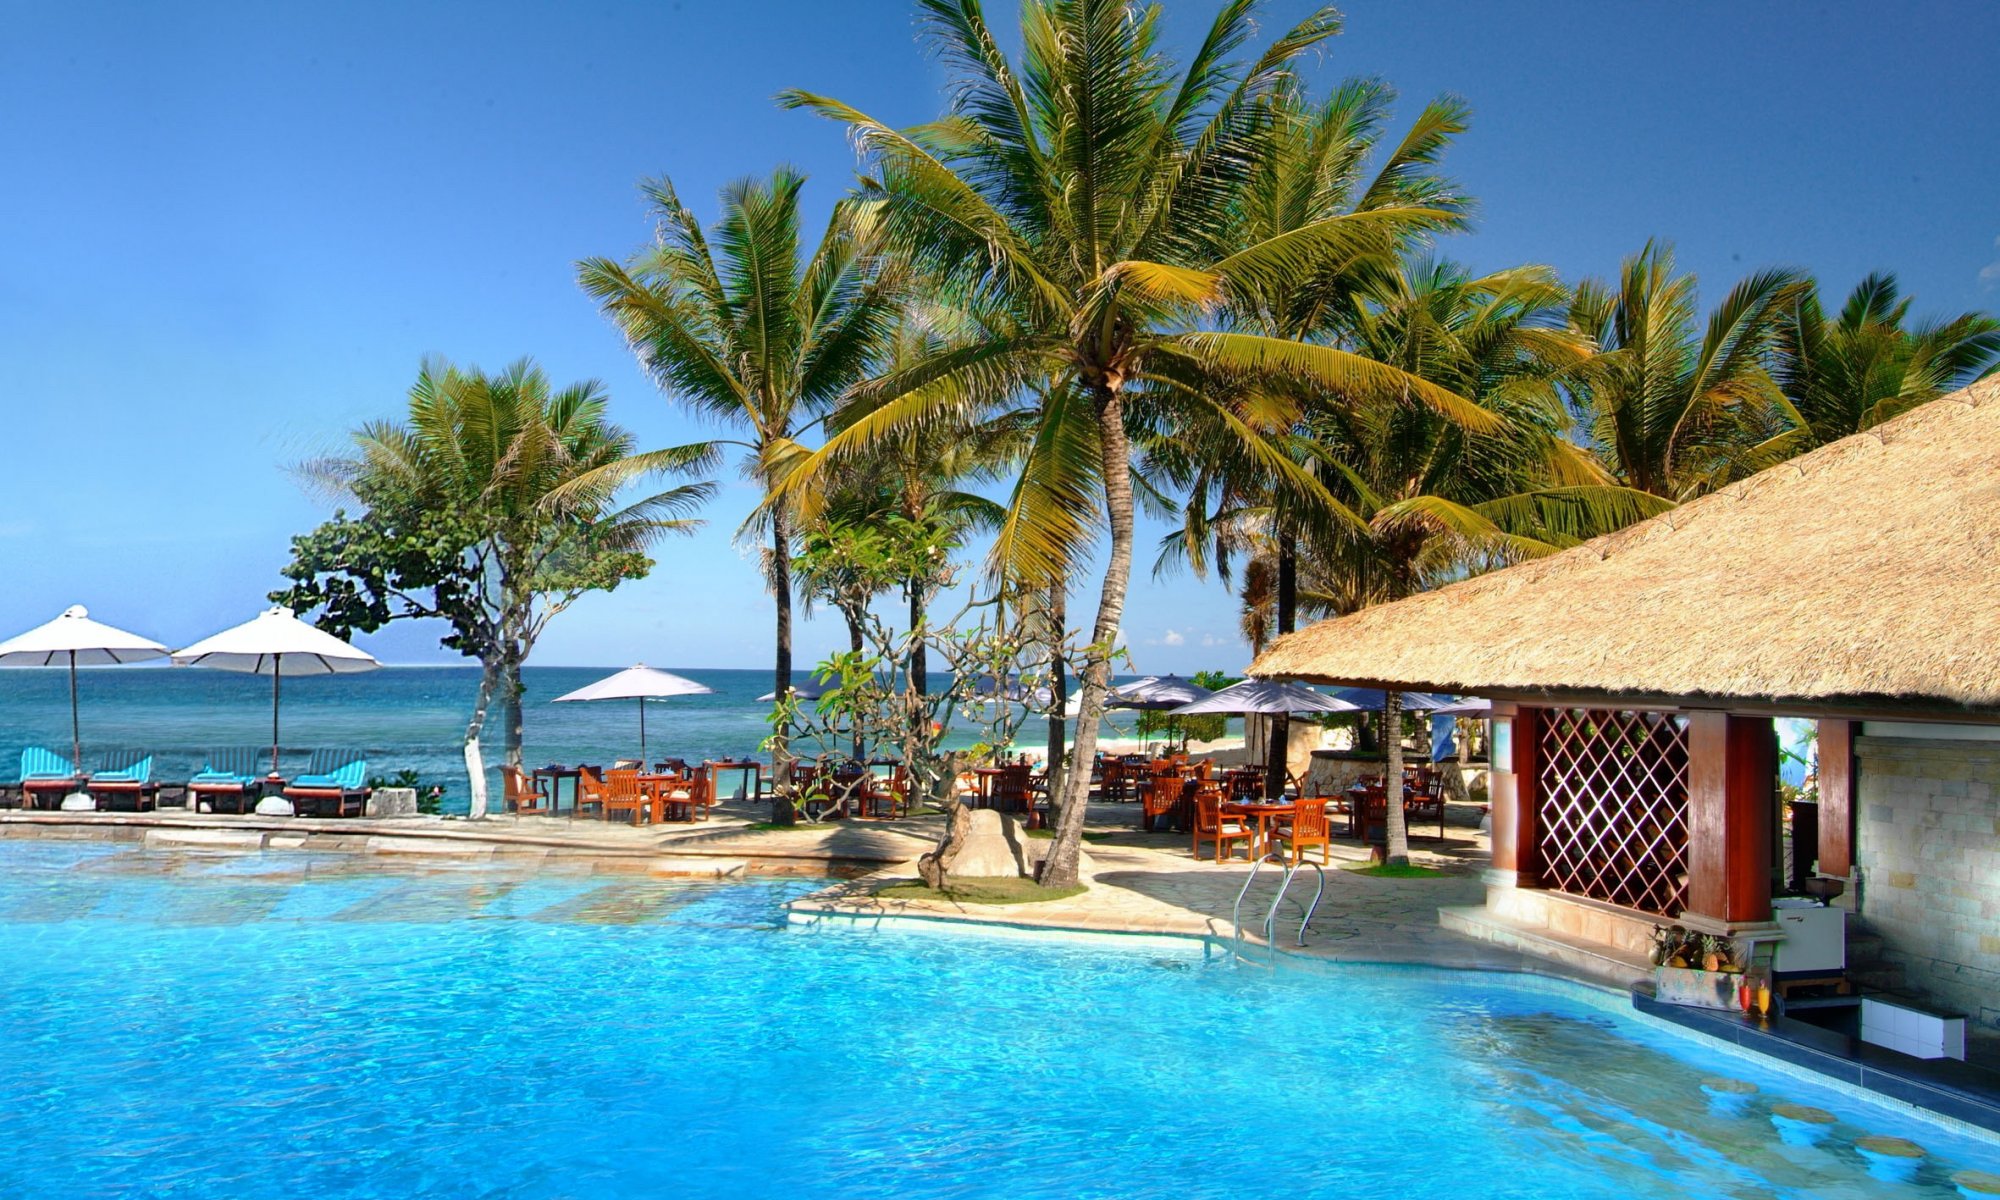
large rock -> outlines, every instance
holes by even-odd
[[[1026,873],[1028,864],[1021,847],[1021,839],[999,811],[987,809],[971,811],[968,831],[956,854],[948,864],[949,875],[957,877],[992,877],[1019,876]]]
[[[376,788],[365,803],[364,815],[368,817],[398,817],[418,815],[417,792],[412,788]]]
[[[266,796],[258,801],[253,811],[258,815],[269,816],[292,816],[295,812],[292,802],[280,796]]]

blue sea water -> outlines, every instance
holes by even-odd
[[[476,867],[422,870],[340,855],[202,855],[16,842],[0,845],[0,968],[9,1008],[0,1026],[0,1194],[55,1198],[596,1197],[1186,1200],[1246,1196],[1566,1200],[1669,1197],[1948,1197],[1952,1170],[2000,1166],[1994,1147],[1655,1029],[1595,993],[1525,977],[1355,966],[1309,969],[1242,964],[1195,944],[1074,942],[862,927],[787,927],[780,905],[812,881],[711,884]],[[1914,1181],[1878,1180],[1852,1145],[1864,1132],[1911,1137],[1931,1155]],[[1770,1118],[1780,1100],[1826,1107],[1839,1121],[1820,1146],[1787,1145]],[[1738,1110],[1711,1109],[1699,1085],[1717,1073],[1754,1082],[1760,1091]]]
[[[446,811],[464,811],[466,787],[460,746],[478,687],[477,667],[389,668],[358,675],[289,677],[282,682],[281,737],[285,770],[301,769],[314,746],[366,749],[371,773],[388,777],[405,769],[447,789]],[[196,669],[132,667],[80,671],[79,698],[86,765],[100,750],[132,747],[156,754],[156,779],[185,780],[211,747],[270,746],[270,679],[265,677]],[[646,708],[648,754],[697,760],[759,754],[771,706],[756,701],[773,687],[769,671],[688,669],[676,671],[711,688],[714,693],[650,702]],[[553,704],[552,699],[608,675],[613,668],[528,667],[524,671],[524,751],[529,764],[605,761],[638,753],[637,701]],[[70,735],[66,671],[51,669],[0,669],[0,779],[13,779],[23,745],[38,744],[67,752]],[[1030,718],[1018,735],[1023,744],[1044,744],[1047,725]],[[497,709],[485,743],[498,747]]]

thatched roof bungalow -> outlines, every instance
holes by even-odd
[[[1666,919],[1754,941],[1776,936],[1771,896],[1786,856],[1818,871],[1819,883],[1886,939],[1907,984],[1988,1024],[2000,1024],[2000,378],[1990,379],[1618,533],[1557,554],[1304,629],[1279,640],[1252,664],[1256,676],[1453,692],[1495,698],[1492,871],[1486,909],[1447,915],[1447,924],[1520,946],[1637,975],[1651,927]],[[1818,832],[1808,830],[1806,806],[1779,803],[1774,715],[1819,719]]]

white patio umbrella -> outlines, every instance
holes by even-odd
[[[1451,702],[1442,707],[1430,710],[1429,715],[1439,717],[1459,717],[1485,719],[1492,717],[1492,700],[1483,698],[1462,698]]]
[[[1251,678],[1219,690],[1208,696],[1169,710],[1171,715],[1226,714],[1231,715],[1362,711],[1359,705],[1295,684]]]
[[[838,680],[822,677],[816,674],[805,681],[792,683],[790,691],[794,698],[802,702],[811,702],[819,700],[828,693],[838,689]],[[757,703],[775,703],[778,694],[774,691],[762,695],[757,698]]]
[[[647,699],[681,695],[710,694],[712,689],[684,677],[639,664],[592,684],[555,698],[555,702],[595,701],[625,699],[635,699],[639,706],[640,762],[646,761],[645,703]]]
[[[78,707],[77,667],[145,661],[167,655],[166,646],[91,619],[83,605],[71,606],[53,620],[0,643],[0,666],[41,666],[68,665],[72,723],[72,768],[82,772]]]
[[[172,654],[176,665],[202,666],[243,673],[270,674],[272,681],[272,739],[271,774],[279,775],[279,740],[280,682],[281,676],[354,673],[376,669],[382,665],[370,654],[297,618],[289,608],[274,606],[249,621],[206,638]]]
[[[1151,676],[1113,688],[1106,707],[1141,710],[1166,711],[1203,699],[1213,694],[1211,690],[1176,675],[1171,674],[1163,676]]]

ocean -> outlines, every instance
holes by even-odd
[[[468,794],[460,746],[479,680],[475,666],[393,667],[356,675],[287,677],[282,687],[282,764],[287,774],[301,769],[315,746],[365,749],[371,775],[388,777],[412,769],[424,785],[445,787],[445,812],[466,810]],[[79,693],[85,764],[107,749],[142,749],[155,754],[155,780],[184,781],[211,748],[270,745],[270,677],[201,669],[136,666],[80,670]],[[648,702],[647,745],[649,756],[700,759],[763,755],[769,706],[755,700],[772,687],[769,670],[672,669],[713,689],[713,693]],[[524,670],[524,751],[527,764],[602,762],[638,754],[637,701],[552,704],[552,699],[612,673],[618,668],[529,667]],[[40,744],[66,754],[70,737],[66,670],[0,669],[0,779],[15,780],[23,747]],[[1016,735],[1024,749],[1046,745],[1046,724],[1031,717]],[[499,760],[498,706],[484,738],[489,765]],[[1133,717],[1123,713],[1106,725],[1105,736],[1129,732]],[[974,740],[965,730],[957,744]]]

